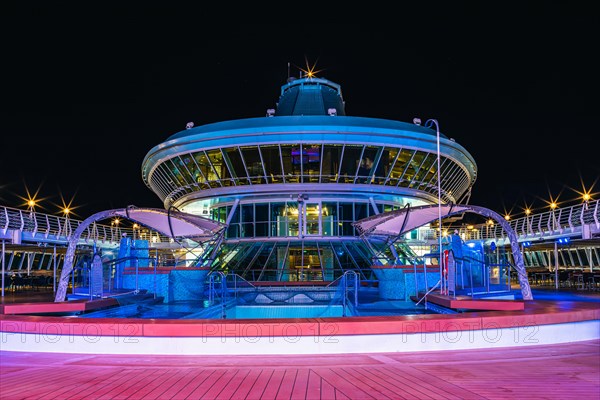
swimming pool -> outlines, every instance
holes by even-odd
[[[427,309],[422,305],[416,305],[412,302],[397,302],[384,301],[369,303],[355,307],[350,305],[332,304],[238,304],[234,301],[223,304],[208,305],[202,302],[187,301],[164,304],[140,303],[129,304],[81,314],[77,317],[86,318],[131,318],[154,319],[274,319],[297,318],[315,318],[357,316],[391,316],[429,314],[439,313],[431,309]]]

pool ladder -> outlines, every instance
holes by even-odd
[[[220,300],[221,318],[226,319],[226,313],[225,309],[226,305],[227,289],[226,277],[224,273],[220,271],[214,271],[209,273],[209,281],[208,296],[209,304],[213,305],[216,300]]]
[[[358,297],[359,279],[358,275],[355,271],[349,270],[343,273],[341,278],[340,285],[343,289],[342,302],[343,307],[342,311],[344,316],[348,316],[346,310],[349,302],[353,307],[358,307]],[[351,290],[352,292],[352,297],[349,299],[348,295]]]

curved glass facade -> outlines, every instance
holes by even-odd
[[[301,281],[306,280],[332,280],[348,269],[358,270],[364,280],[370,278],[370,267],[378,252],[391,251],[399,262],[411,253],[410,248],[397,243],[389,250],[384,243],[368,243],[359,238],[352,224],[356,221],[381,212],[397,209],[409,203],[413,206],[438,202],[438,188],[443,203],[458,202],[466,195],[476,179],[476,165],[469,153],[452,139],[440,134],[440,183],[438,177],[436,132],[424,127],[396,121],[346,116],[340,86],[323,79],[305,78],[291,81],[283,86],[277,108],[264,117],[228,121],[196,127],[175,134],[149,152],[142,165],[142,175],[147,185],[161,198],[166,208],[173,206],[183,211],[207,216],[228,224],[227,234],[212,262],[213,268],[236,273],[249,280]]]
[[[370,185],[412,189],[436,197],[438,189],[437,174],[437,154],[417,149],[385,146],[349,144],[298,143],[238,146],[196,151],[173,156],[156,167],[148,178],[148,185],[170,204],[177,204],[182,197],[216,188],[258,185],[271,185],[292,183]],[[464,194],[471,185],[469,174],[462,165],[449,157],[441,156],[442,196],[445,202],[457,202],[456,194]]]

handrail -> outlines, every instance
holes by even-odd
[[[349,286],[348,281],[348,277],[350,276],[354,283],[354,293],[353,297],[354,297],[353,307],[358,307],[358,298],[359,278],[356,272],[352,270],[348,270],[343,274],[344,280],[344,293],[343,316],[346,316],[346,304],[348,293]]]
[[[45,213],[30,211],[4,206],[0,206],[0,225],[2,233],[5,234],[10,229],[24,231],[31,233],[33,238],[38,238],[45,241],[61,241],[69,238],[72,234],[83,221],[70,217],[59,216]],[[140,233],[132,228],[128,228],[101,224],[97,224],[95,227],[89,226],[81,236],[80,240],[85,243],[94,242],[113,243],[117,243],[121,240],[123,232],[129,237],[137,236],[138,239],[145,239],[147,234],[143,233],[144,237],[139,237]],[[147,237],[154,243],[169,243],[171,238],[150,229]]]
[[[220,271],[211,271],[208,276],[209,278],[209,288],[208,292],[210,305],[214,303],[217,293],[215,286],[215,276],[219,276],[221,285],[220,290],[220,295],[221,315],[224,320],[226,318],[225,307],[225,302],[227,290],[226,283],[226,277],[224,273]]]
[[[432,288],[427,291],[421,299],[420,298],[416,304],[417,305],[419,305],[422,300],[427,298],[427,296],[441,284],[442,280],[440,279]],[[425,299],[425,304],[426,306],[427,302]],[[417,295],[418,297],[418,292]]]

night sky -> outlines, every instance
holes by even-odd
[[[349,11],[353,18],[317,6],[296,8],[295,12],[271,9],[272,19],[230,18],[227,13],[165,5],[149,6],[67,5],[61,2],[17,2],[0,5],[2,22],[2,106],[0,112],[0,205],[23,208],[27,192],[41,200],[37,211],[58,213],[64,201],[78,208],[73,211],[82,219],[97,211],[128,206],[163,207],[160,199],[141,182],[141,162],[149,150],[193,121],[196,126],[226,120],[264,116],[268,108],[274,108],[291,63],[291,74],[297,76],[299,67],[315,64],[319,76],[341,84],[347,115],[373,117],[410,122],[414,117],[438,119],[441,131],[466,148],[475,158],[479,173],[469,203],[517,215],[528,205],[541,212],[551,197],[559,202],[574,201],[584,189],[600,192],[600,153],[598,99],[600,67],[598,59],[600,17],[592,9],[592,2],[516,2],[514,7],[486,2],[424,2],[422,8],[403,9],[402,5],[387,9]]]

